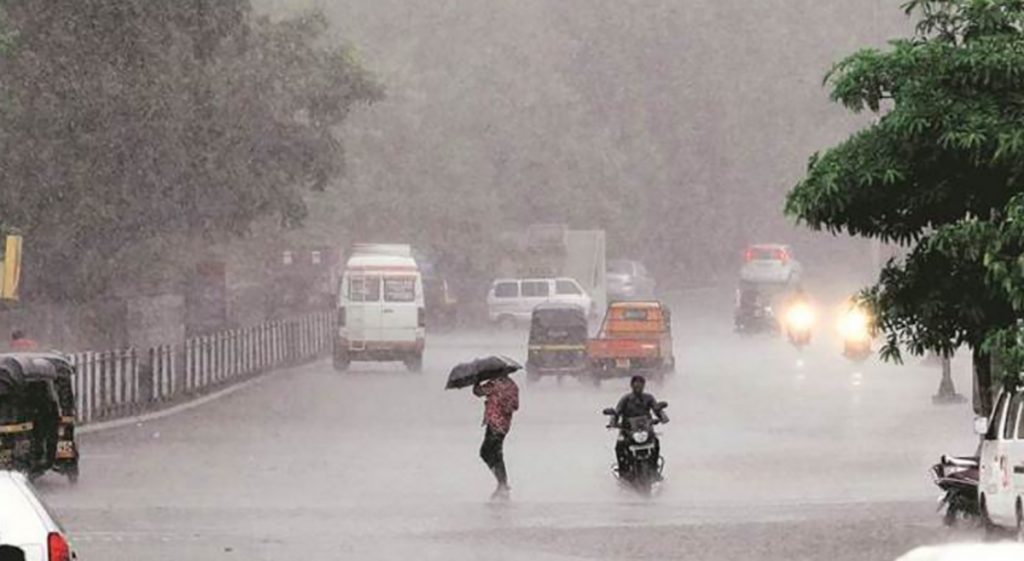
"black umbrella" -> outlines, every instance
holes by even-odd
[[[478,383],[504,376],[522,369],[521,365],[510,358],[502,356],[491,356],[464,363],[459,364],[452,369],[446,385],[446,389],[458,389],[472,386]]]

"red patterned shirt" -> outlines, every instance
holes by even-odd
[[[487,382],[477,387],[475,394],[486,397],[484,417],[484,425],[501,434],[507,434],[510,430],[513,414],[519,407],[519,390],[515,382],[508,377],[504,377]]]

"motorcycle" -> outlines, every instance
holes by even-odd
[[[619,430],[617,455],[621,454],[613,468],[613,473],[619,481],[644,495],[650,495],[654,486],[662,481],[664,461],[660,454],[660,442],[654,430],[655,425],[669,422],[663,411],[669,405],[664,402],[659,402],[656,411],[657,419],[646,416],[626,418],[623,423],[616,423],[617,414],[615,409],[604,409],[603,414],[611,417],[607,428]]]
[[[765,333],[777,333],[778,329],[778,323],[771,305],[760,305],[760,306],[738,309],[735,314],[734,320],[736,332],[742,334]]]
[[[977,525],[981,522],[978,497],[979,475],[979,458],[975,456],[953,456],[943,455],[938,463],[932,467],[932,476],[935,483],[944,493],[939,500],[939,511],[944,511],[943,522],[948,528],[962,524]]]

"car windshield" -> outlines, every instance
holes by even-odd
[[[629,275],[633,273],[633,264],[629,261],[618,260],[609,262],[607,269],[607,273],[618,275]]]

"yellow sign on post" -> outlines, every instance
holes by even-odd
[[[6,237],[5,252],[3,263],[3,270],[2,287],[0,287],[0,298],[7,300],[18,300],[19,296],[19,289],[21,273],[22,251],[22,244],[23,240],[22,236],[16,235],[9,235]]]

